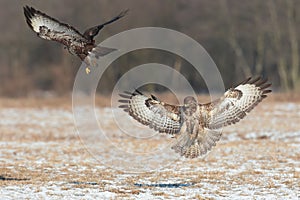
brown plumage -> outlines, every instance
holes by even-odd
[[[111,52],[117,50],[111,48],[96,46],[94,38],[104,26],[116,21],[121,18],[126,14],[128,10],[122,12],[117,16],[106,22],[102,24],[92,27],[88,29],[82,34],[77,30],[73,27],[67,24],[58,21],[58,20],[51,17],[42,12],[35,9],[33,7],[25,6],[24,9],[24,13],[28,26],[40,37],[44,39],[58,42],[64,45],[72,55],[76,55],[89,66],[94,63],[91,62],[91,54],[97,58],[108,54]]]
[[[176,139],[176,143],[171,147],[179,154],[188,158],[195,158],[208,152],[214,146],[221,136],[221,132],[220,128],[236,123],[246,116],[247,112],[248,113],[272,91],[268,89],[272,84],[267,83],[267,79],[258,78],[254,79],[248,78],[236,87],[228,89],[221,98],[206,104],[198,104],[194,97],[189,96],[184,99],[184,105],[172,105],[163,102],[153,95],[147,97],[137,90],[133,93],[127,92],[119,95],[123,98],[118,101],[122,103],[119,107],[124,109],[132,117],[141,123],[148,126],[158,132],[172,134]]]

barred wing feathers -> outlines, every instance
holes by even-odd
[[[123,110],[127,112],[131,116],[138,121],[143,124],[148,126],[161,133],[175,134],[178,133],[181,127],[181,121],[179,111],[180,113],[180,106],[171,105],[160,101],[159,99],[152,95],[148,97],[144,95],[137,90],[132,93],[127,92],[119,95],[124,99],[118,101],[123,104],[118,107],[125,109]]]
[[[59,22],[59,21],[33,8],[34,7],[25,6],[24,8],[24,12],[26,19],[26,21],[30,28],[35,32],[36,32],[39,37],[43,38],[43,39],[56,41],[62,43],[67,46],[69,46],[71,42],[75,40],[78,42],[83,41],[87,41],[79,31],[78,31],[73,27],[67,24]]]
[[[205,105],[209,111],[209,118],[206,124],[207,128],[213,129],[217,129],[228,125],[237,123],[243,118],[260,102],[267,97],[267,93],[269,93],[272,91],[268,88],[272,85],[269,83],[267,83],[267,79],[263,79],[259,78],[253,79],[249,78],[243,82],[236,87],[230,89],[226,91],[223,97],[216,101]]]

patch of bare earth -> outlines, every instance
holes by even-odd
[[[218,198],[233,199],[247,198],[290,199],[300,198],[300,105],[299,98],[294,98],[289,101],[283,96],[277,94],[262,103],[238,124],[225,128],[221,139],[209,154],[201,158],[192,160],[181,158],[174,160],[170,154],[162,151],[157,154],[157,159],[164,163],[171,163],[157,170],[140,173],[131,173],[117,170],[91,155],[78,134],[74,121],[71,106],[71,98],[50,99],[28,99],[16,100],[4,99],[0,100],[0,193],[1,198],[39,199],[44,198],[59,199],[64,197],[74,199],[93,199],[97,198],[116,199],[170,199],[179,198],[202,199],[214,199]],[[109,116],[107,108],[97,107],[98,116],[106,115],[106,121],[103,127],[111,136],[111,141],[139,152],[143,147],[145,151],[158,147],[166,140],[171,140],[169,136],[163,134],[157,139],[143,141],[140,143],[120,136],[118,125],[115,124],[114,118]],[[96,101],[101,105],[109,104],[109,100],[98,97]],[[112,160],[118,154],[109,154]],[[101,146],[104,152],[109,146]],[[126,164],[126,168],[130,169],[130,164]],[[138,127],[132,130],[139,132]]]

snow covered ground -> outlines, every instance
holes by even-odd
[[[102,131],[102,135],[91,127],[88,120],[83,121],[75,126],[71,109],[60,107],[33,107],[23,108],[19,106],[0,109],[0,199],[151,199],[300,199],[300,103],[278,102],[269,102],[265,101],[254,110],[238,124],[225,128],[221,139],[208,155],[198,159],[191,159],[179,158],[169,147],[172,140],[169,136],[156,134],[151,130],[137,124],[119,109],[101,108],[96,108],[95,114]]]

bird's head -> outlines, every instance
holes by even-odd
[[[195,111],[196,113],[197,107],[197,102],[195,98],[191,96],[187,96],[186,98],[185,96],[184,103],[183,107],[185,114],[190,115],[194,113]]]

